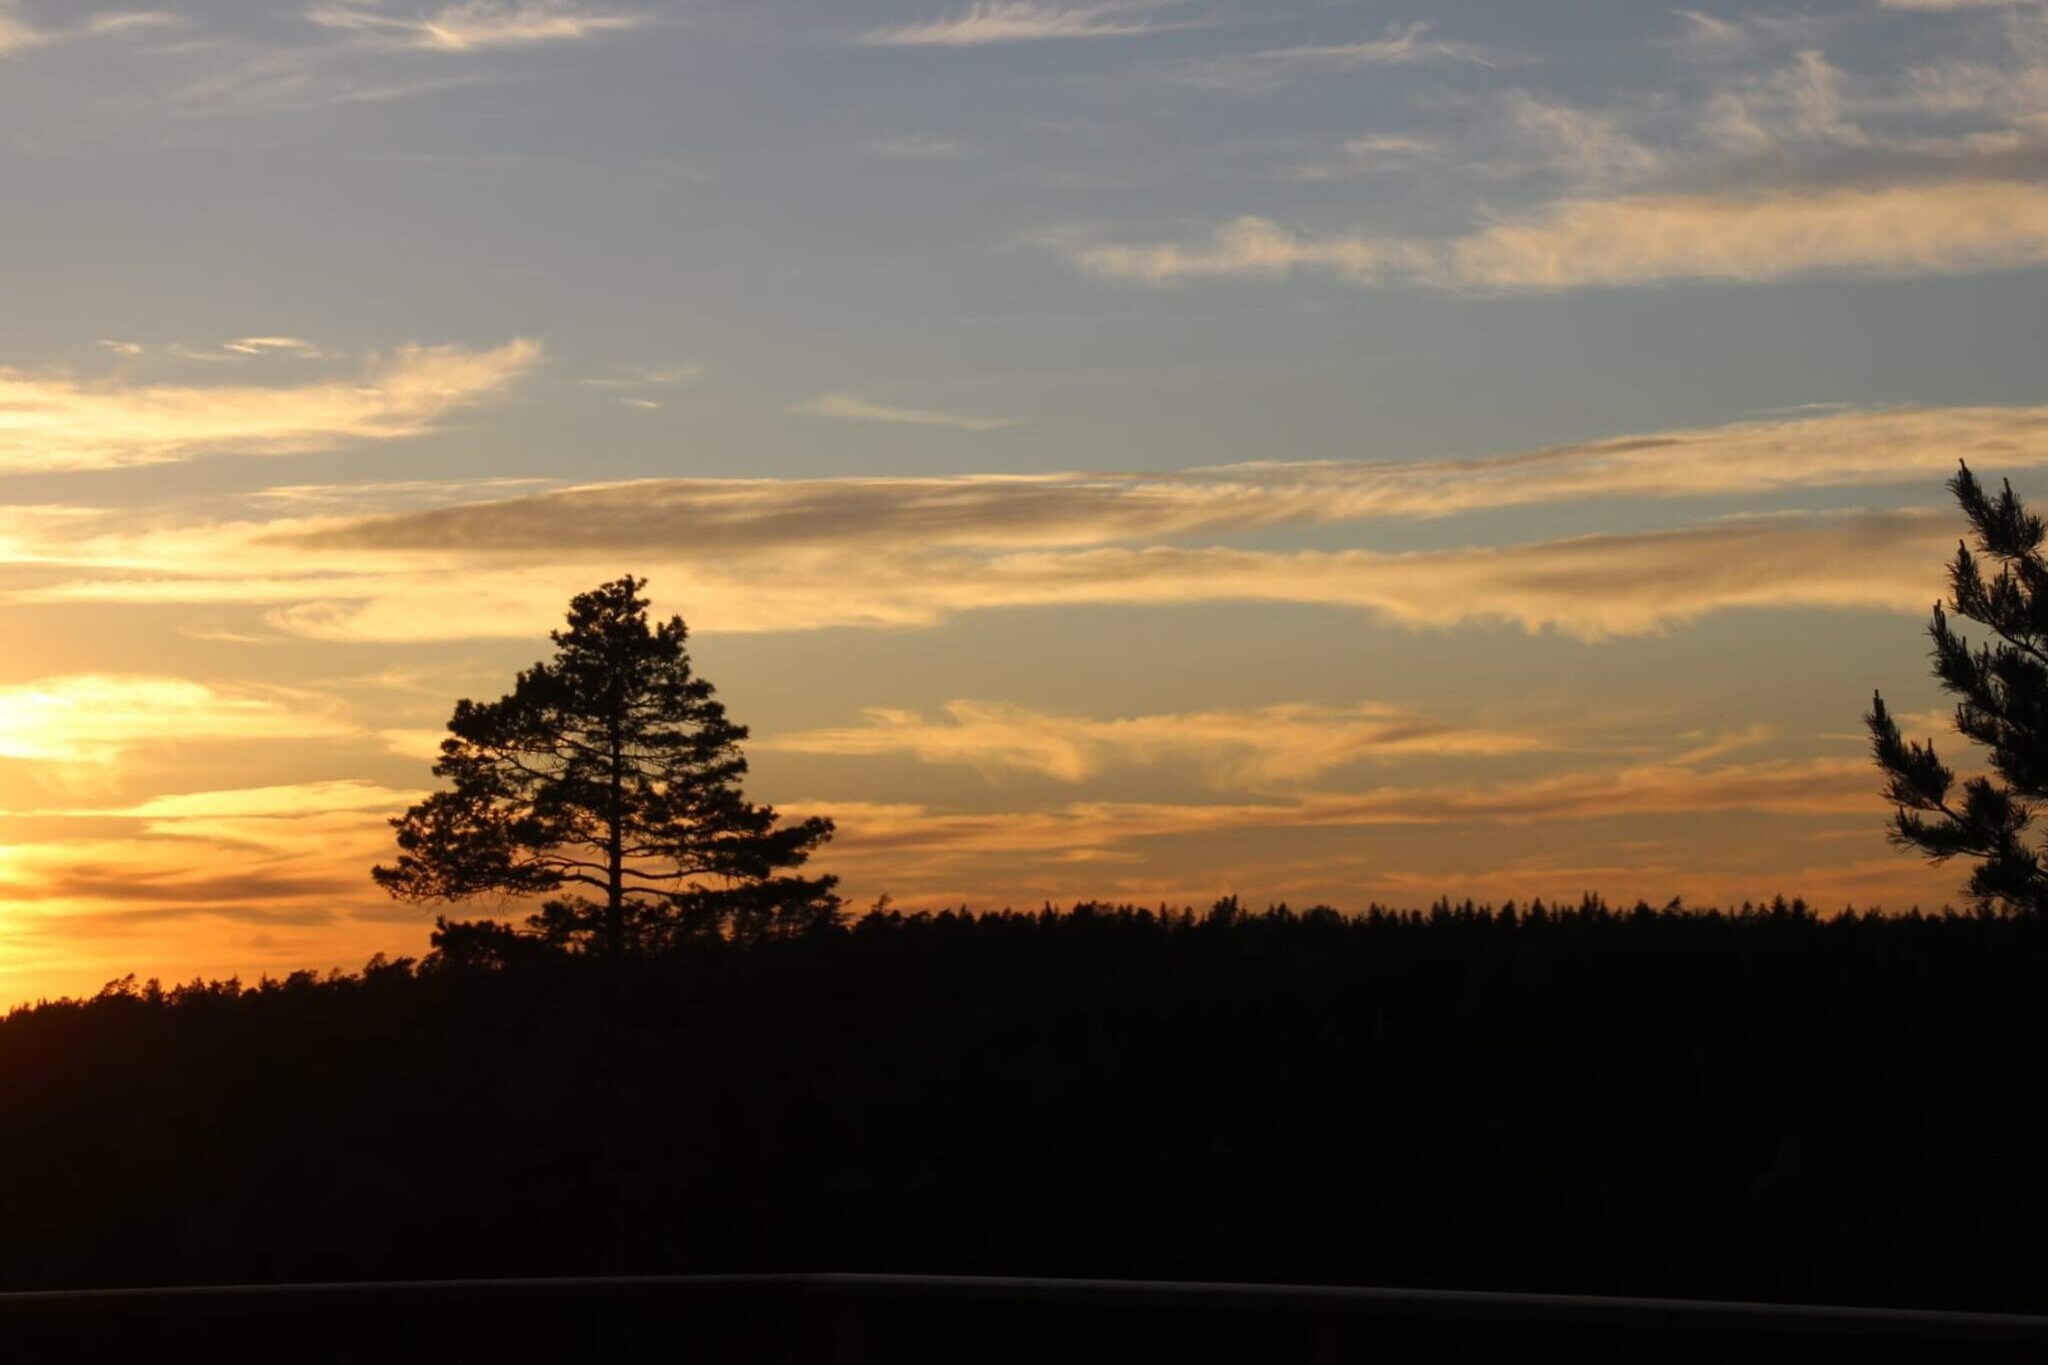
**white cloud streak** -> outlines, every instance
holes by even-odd
[[[283,336],[252,336],[226,342],[223,349],[240,355],[257,356],[279,354],[301,359],[321,359],[326,354],[315,344],[298,338]]]
[[[163,11],[112,11],[89,15],[73,26],[58,28],[41,27],[26,18],[13,0],[0,0],[0,57],[35,48],[87,37],[115,37],[147,30],[174,27],[183,23],[181,16]]]
[[[1188,63],[1179,70],[1178,80],[1201,88],[1252,95],[1281,86],[1305,75],[1411,66],[1429,63],[1460,62],[1489,67],[1507,64],[1505,58],[1477,45],[1433,37],[1434,25],[1419,21],[1390,24],[1380,37],[1344,43],[1295,45]]]
[[[1781,193],[1649,195],[1567,201],[1447,240],[1301,232],[1264,218],[1242,217],[1198,243],[1068,245],[1069,254],[1083,269],[1098,276],[1160,284],[1203,278],[1282,279],[1303,271],[1323,272],[1359,286],[1417,286],[1473,293],[1532,293],[1690,281],[1762,282],[1809,274],[1909,275],[1954,274],[2048,263],[2048,186],[2016,181],[1981,181]]]
[[[901,160],[956,160],[970,155],[973,149],[959,138],[940,134],[922,133],[870,139],[859,144],[861,150],[872,155]]]
[[[843,391],[826,394],[791,408],[798,413],[849,421],[948,428],[966,431],[988,431],[1016,425],[1014,419],[981,417],[936,410],[878,404]]]
[[[1296,46],[1259,51],[1244,60],[1342,70],[1444,61],[1456,61],[1488,66],[1497,64],[1497,58],[1477,45],[1432,37],[1434,25],[1421,21],[1390,25],[1381,37],[1340,44]]]
[[[979,0],[966,8],[925,22],[877,28],[861,33],[853,40],[857,45],[875,47],[964,47],[1036,41],[1132,37],[1192,26],[1190,21],[1172,22],[1155,18],[1152,13],[1162,7],[1158,0],[1109,0],[1086,4],[1043,3],[1039,0]]]
[[[318,43],[295,47],[268,48],[227,45],[214,60],[211,71],[184,82],[170,93],[187,108],[242,114],[254,111],[280,111],[390,102],[478,84],[491,79],[487,74],[475,71],[424,77],[393,79],[366,74],[361,67],[365,45]]]
[[[96,14],[86,19],[81,27],[84,32],[93,36],[117,36],[146,31],[181,27],[186,22],[181,15],[165,11],[118,11]]]
[[[1341,155],[1335,160],[1299,164],[1291,170],[1292,178],[1308,181],[1340,179],[1411,169],[1439,160],[1445,154],[1442,145],[1431,139],[1401,134],[1363,134],[1345,140],[1341,146]]]
[[[1878,7],[1887,10],[1943,13],[1979,9],[2016,8],[2037,6],[2042,0],[1878,0]]]
[[[644,15],[586,10],[566,0],[463,0],[422,16],[402,17],[356,6],[324,4],[309,11],[307,18],[319,26],[358,34],[374,44],[428,52],[460,53],[585,39],[596,35],[639,27],[650,21]]]
[[[602,389],[635,389],[651,387],[667,387],[693,382],[707,373],[707,366],[694,362],[619,366],[614,374],[583,378],[578,382],[587,387]]]
[[[340,779],[308,783],[160,795],[126,807],[72,812],[68,814],[162,822],[270,818],[361,811],[390,813],[403,807],[418,794],[357,779]]]

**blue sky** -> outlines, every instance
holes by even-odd
[[[630,569],[693,624],[702,665],[753,732],[757,795],[842,820],[826,860],[859,899],[1026,904],[1078,895],[1418,901],[1440,893],[1940,901],[1955,878],[1887,851],[1854,720],[1874,684],[1910,713],[1934,708],[1917,629],[1957,530],[1939,484],[1958,456],[2029,491],[2048,450],[2039,398],[2048,261],[2048,7],[1949,0],[1797,6],[1059,4],[199,3],[135,10],[0,2],[0,158],[10,193],[0,237],[0,610],[17,644],[0,668],[0,994],[88,987],[128,969],[249,972],[421,947],[421,916],[380,902],[365,877],[455,695],[496,695],[574,591]]]

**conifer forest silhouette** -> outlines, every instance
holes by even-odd
[[[1962,778],[1874,700],[1872,812],[1902,848],[1959,865],[1959,909],[1823,912],[1794,899],[1727,907],[1442,900],[1424,909],[1083,904],[1018,911],[846,907],[824,873],[830,822],[789,820],[743,796],[745,734],[691,665],[682,621],[651,621],[641,581],[627,576],[575,599],[554,650],[499,701],[456,706],[429,797],[395,819],[395,852],[374,876],[395,897],[439,907],[430,953],[256,982],[118,980],[93,997],[19,1007],[0,1022],[0,1168],[7,1178],[0,1289],[812,1270],[1324,1283],[2048,1312],[2048,877],[2031,814],[2048,795],[2048,578],[2042,521],[1962,469],[1949,484],[1972,528],[1930,626],[1935,668],[1982,775]],[[450,1358],[519,1351],[474,1323]],[[509,920],[461,918],[478,896],[526,907]]]

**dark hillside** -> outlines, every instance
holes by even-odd
[[[875,916],[844,932],[623,963],[564,958],[493,971],[374,964],[358,976],[160,991],[136,986],[17,1012],[0,1026],[0,1168],[10,1173],[0,1275],[5,1287],[759,1269],[843,1269],[1336,1282],[2048,1311],[2048,1109],[2039,1070],[2048,1033],[2048,922],[2017,917],[1815,917],[1793,906],[1734,915],[1592,909],[1539,913],[1173,915],[1085,906],[1065,915]]]

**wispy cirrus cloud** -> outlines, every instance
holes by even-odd
[[[1352,608],[1419,629],[1494,622],[1594,639],[1664,629],[1712,612],[1741,608],[1921,610],[1956,530],[1948,517],[1910,512],[1734,519],[1654,532],[1395,554],[1359,549],[1286,553],[1191,543],[1269,529],[1605,498],[1676,498],[1939,480],[1958,456],[2012,470],[2048,463],[2048,409],[1858,411],[1625,438],[1481,459],[1398,463],[1254,464],[1146,475],[963,476],[919,479],[647,480],[369,515],[329,514],[321,502],[257,505],[243,522],[153,525],[130,514],[20,507],[0,516],[0,560],[16,565],[15,600],[139,602],[261,609],[273,630],[331,639],[398,640],[530,634],[552,618],[560,602],[627,551],[701,630],[734,631],[930,625],[966,612],[1016,606],[1282,601]]]
[[[1811,192],[1646,195],[1561,202],[1448,240],[1302,231],[1260,217],[1240,217],[1204,241],[1139,244],[1068,244],[1064,249],[1081,268],[1098,276],[1157,284],[1204,278],[1282,279],[1299,272],[1319,272],[1359,286],[1413,286],[1479,293],[1524,293],[1697,281],[1761,282],[1812,274],[1897,276],[1965,273],[2048,263],[2048,186],[2016,180],[1834,188]]]
[[[335,779],[323,781],[252,788],[175,793],[152,797],[130,805],[65,812],[72,815],[143,820],[149,822],[234,821],[361,811],[390,812],[415,799],[418,793],[394,789],[360,779]]]
[[[206,453],[289,454],[328,448],[349,440],[384,440],[423,434],[452,411],[502,393],[540,361],[540,343],[522,339],[488,350],[425,346],[404,346],[372,364],[361,378],[276,387],[137,384],[0,368],[0,472],[107,468],[186,460]]]
[[[1787,65],[1761,75],[1749,77],[1719,89],[1707,103],[1703,127],[1713,142],[1734,152],[1767,155],[1793,148],[1858,149],[1874,146],[1880,139],[1850,115],[1849,78],[1817,49],[1799,51]]]
[[[252,336],[224,342],[224,349],[235,354],[250,356],[280,355],[301,359],[313,359],[324,358],[326,354],[319,346],[304,339],[286,336]]]
[[[186,20],[175,12],[159,11],[113,11],[97,13],[86,18],[80,25],[81,31],[92,36],[117,36],[153,30],[160,30],[182,27]]]
[[[584,378],[577,381],[584,386],[599,389],[618,390],[673,386],[693,382],[707,373],[707,366],[696,362],[620,365],[612,373]]]
[[[367,74],[351,65],[354,49],[334,49],[333,45],[311,45],[293,48],[260,49],[232,48],[212,61],[210,69],[184,82],[171,93],[181,106],[195,111],[212,110],[238,115],[252,111],[280,111],[384,103],[415,98],[488,82],[490,75],[473,71],[414,78],[392,78]]]
[[[283,508],[296,515],[363,514],[370,511],[388,515],[402,507],[422,508],[477,501],[481,498],[516,496],[559,485],[557,480],[539,477],[497,476],[469,479],[362,480],[343,483],[275,485],[255,490],[245,496],[254,504],[273,513]]]
[[[176,27],[184,22],[180,16],[166,11],[109,11],[91,14],[72,24],[55,27],[40,25],[26,17],[16,0],[0,0],[0,57],[27,50],[82,38],[117,37],[144,31]]]
[[[1391,24],[1380,37],[1344,43],[1301,45],[1269,49],[1251,54],[1246,60],[1284,65],[1338,69],[1352,69],[1446,61],[1493,65],[1501,60],[1479,45],[1434,37],[1434,24],[1425,21]]]
[[[1464,63],[1490,67],[1508,64],[1508,59],[1481,46],[1435,36],[1435,25],[1424,21],[1390,24],[1380,36],[1347,42],[1276,47],[1235,56],[1197,60],[1178,68],[1177,80],[1204,89],[1251,94],[1269,90],[1307,74],[1410,66],[1431,63]]]
[[[1044,233],[1042,240],[1097,277],[1164,283],[1204,279],[1284,279],[1303,272],[1326,275],[1363,287],[1444,290],[1483,295],[1696,282],[1760,282],[1814,275],[1923,276],[2042,266],[2048,250],[2048,7],[2026,6],[1971,31],[1936,59],[1900,69],[1861,71],[1840,68],[1816,44],[1824,25],[1795,16],[1726,19],[1680,10],[1681,46],[1727,56],[1750,54],[1764,43],[1801,45],[1782,62],[1718,64],[1703,87],[1587,108],[1519,89],[1489,101],[1446,97],[1434,106],[1452,117],[1380,135],[1337,158],[1305,162],[1291,179],[1311,181],[1427,165],[1433,177],[1417,185],[1480,193],[1467,201],[1468,229],[1424,232],[1329,222],[1292,222],[1272,212],[1245,213],[1197,233],[1124,241],[1096,231]],[[1356,59],[1418,60],[1433,41],[1411,26],[1358,49]],[[1520,205],[1496,203],[1499,191],[1535,174],[1561,177],[1563,185]],[[1348,47],[1277,49],[1265,56],[1335,61]],[[1431,204],[1433,221],[1456,203]]]
[[[1922,611],[1956,533],[1951,517],[1900,512],[1728,520],[1665,531],[1406,553],[1353,550],[1282,552],[1215,546],[977,552],[916,546],[822,545],[748,554],[710,554],[678,523],[669,550],[642,549],[636,558],[663,607],[679,610],[701,631],[750,633],[844,627],[923,627],[969,612],[1018,607],[1159,606],[1217,602],[1281,602],[1344,608],[1415,630],[1493,624],[1595,640],[1660,631],[1715,612],[1741,608]],[[412,552],[311,551],[269,531],[233,527],[161,532],[108,547],[99,567],[43,563],[39,578],[7,594],[13,601],[258,607],[273,630],[321,640],[396,642],[531,636],[558,615],[561,602],[616,566],[620,546],[576,552],[551,539],[444,545]]]
[[[910,865],[942,876],[952,858],[982,861],[995,854],[1117,853],[1147,840],[1217,836],[1243,832],[1534,824],[1646,815],[1696,815],[1741,811],[1800,817],[1867,815],[1872,803],[1868,762],[1860,758],[1815,758],[1706,765],[1666,761],[1621,767],[1597,766],[1548,777],[1488,784],[1467,782],[1378,787],[1359,792],[1308,792],[1288,800],[1197,804],[1091,801],[1021,811],[961,812],[919,804],[788,802],[790,809],[832,815],[841,827],[833,849],[838,862],[869,873],[878,859],[885,873]]]
[[[1746,11],[1738,15],[1711,15],[1698,10],[1681,8],[1673,11],[1681,26],[1672,44],[1685,54],[1698,58],[1726,60],[1750,55],[1763,46],[1815,41],[1827,21],[1818,16],[1793,12],[1768,12]]]
[[[693,382],[708,372],[705,365],[694,362],[632,365],[620,366],[611,374],[584,378],[577,381],[585,387],[615,392],[618,402],[637,409],[652,411],[665,407],[665,399],[650,396],[650,392]]]
[[[1362,134],[1346,139],[1340,146],[1340,154],[1330,159],[1304,162],[1292,167],[1289,173],[1292,178],[1308,181],[1344,179],[1395,171],[1412,170],[1440,160],[1445,151],[1443,144],[1433,139],[1404,134]]]
[[[895,544],[980,551],[1138,543],[1385,518],[1431,518],[1502,508],[1615,498],[1703,498],[1813,488],[1939,483],[1961,457],[2014,470],[2048,464],[2048,406],[1859,410],[1624,436],[1497,456],[1414,461],[1253,462],[1171,472],[790,479],[663,479],[559,489],[494,500],[444,498],[445,506],[321,523],[275,532],[272,538],[306,553],[419,552],[452,545],[522,554],[545,543],[571,554],[625,548],[660,554],[681,544],[676,528],[688,526],[687,543],[705,554],[723,555]]]
[[[869,139],[860,143],[860,150],[871,155],[900,160],[929,161],[957,160],[971,155],[974,149],[960,138],[942,134],[920,133]]]
[[[455,53],[572,41],[643,26],[650,21],[647,15],[587,9],[569,0],[460,0],[426,14],[402,16],[360,6],[328,4],[308,10],[307,18],[321,27],[357,34],[375,44],[421,51]]]
[[[949,428],[967,431],[988,431],[1016,425],[1015,419],[975,416],[940,410],[914,408],[876,403],[846,392],[840,391],[825,394],[792,407],[793,412],[848,421]]]
[[[1877,0],[1878,8],[1899,11],[1946,12],[1981,9],[2032,7],[2040,4],[2042,0]]]
[[[1308,780],[1352,764],[1424,756],[1496,756],[1550,748],[1551,738],[1533,730],[1446,721],[1383,703],[1336,706],[1302,703],[1104,719],[1059,714],[1003,702],[956,700],[945,703],[943,720],[897,709],[869,708],[861,725],[769,735],[755,746],[770,751],[843,756],[908,755],[922,762],[964,764],[986,771],[1022,771],[1071,783],[1086,780],[1114,764],[1150,764],[1177,757],[1196,761],[1216,786],[1253,788]]]
[[[1614,184],[1637,184],[1667,171],[1671,158],[1629,133],[1611,112],[1586,110],[1539,98],[1519,89],[1504,94],[1502,102],[1513,136],[1533,151],[1539,164],[1562,171],[1574,185],[1593,187]]]
[[[1157,13],[1175,0],[1098,0],[1094,3],[1069,4],[1048,0],[978,0],[971,5],[926,21],[868,29],[851,39],[856,45],[872,47],[966,47],[1019,42],[1130,37],[1196,26],[1200,21],[1161,18]]]
[[[152,354],[180,361],[206,363],[226,363],[241,360],[279,357],[308,360],[336,358],[334,354],[307,340],[290,336],[256,335],[223,341],[217,347],[197,345],[180,341],[155,346],[125,340],[102,340],[97,344],[113,353],[130,359]]]

